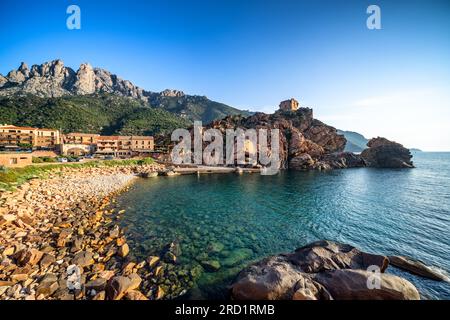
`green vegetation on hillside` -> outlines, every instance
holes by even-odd
[[[251,112],[237,109],[229,106],[225,104],[213,101],[204,96],[195,96],[187,95],[179,97],[171,97],[163,96],[157,93],[155,93],[149,96],[150,102],[153,107],[160,108],[165,110],[182,116],[191,121],[201,120],[205,124],[207,124],[214,120],[221,119],[229,115],[239,115],[248,116],[252,114]]]
[[[135,135],[144,134],[153,135],[170,132],[176,128],[184,128],[189,126],[190,122],[172,113],[160,109],[152,108],[142,102],[129,98],[106,94],[91,96],[70,96],[55,98],[42,98],[30,95],[22,96],[0,97],[0,123],[5,123],[23,126],[60,129],[65,133],[70,132],[99,133],[106,135],[123,134]]]

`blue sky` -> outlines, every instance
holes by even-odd
[[[31,65],[59,58],[76,70],[80,63],[88,62],[95,66],[104,68],[148,90],[160,91],[166,88],[180,89],[190,94],[199,94],[236,107],[273,113],[281,99],[296,97],[302,105],[314,108],[315,116],[325,122],[342,129],[358,131],[369,137],[380,135],[400,142],[410,147],[417,147],[427,150],[450,150],[450,1],[364,1],[283,1],[205,0],[115,1],[53,0],[41,1],[1,0],[0,5],[0,73],[5,74],[24,61]],[[66,25],[66,7],[76,3],[81,9],[82,30],[67,30]],[[369,30],[366,26],[366,9],[372,3],[381,7],[382,30]]]

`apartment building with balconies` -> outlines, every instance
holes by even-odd
[[[31,127],[22,127],[11,125],[0,125],[0,147],[7,149],[19,148],[24,146],[43,149],[56,149],[62,142],[59,130],[49,129],[42,129]]]

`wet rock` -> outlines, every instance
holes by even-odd
[[[449,281],[448,277],[443,274],[439,272],[434,270],[428,266],[421,262],[416,260],[413,260],[409,258],[401,256],[389,256],[389,262],[394,266],[401,269],[411,273],[417,275],[434,280],[441,281]]]

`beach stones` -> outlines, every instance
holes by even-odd
[[[0,217],[0,226],[10,223],[16,220],[18,218],[14,215],[10,214],[5,214],[1,216]]]
[[[46,269],[48,267],[52,264],[56,262],[56,258],[53,255],[46,253],[45,252],[39,264],[42,269]]]
[[[150,256],[147,258],[147,262],[150,268],[151,268],[155,267],[158,262],[159,262],[160,258],[156,256]]]
[[[129,277],[119,276],[112,278],[108,283],[106,287],[106,297],[111,300],[119,300],[124,297],[127,292],[137,289],[141,283],[142,279],[136,274],[131,274]]]
[[[32,266],[36,265],[41,259],[44,253],[40,251],[35,249],[25,249],[18,251],[14,256],[15,260],[16,259],[18,267],[19,266],[24,266],[28,264]]]
[[[124,244],[120,247],[119,248],[117,252],[118,256],[122,258],[126,257],[128,255],[129,251],[129,247],[127,243]]]
[[[48,273],[50,274],[46,274],[40,282],[36,289],[36,295],[38,296],[42,295],[43,297],[47,297],[52,295],[59,288],[58,279],[56,275],[54,274]]]
[[[71,260],[71,264],[76,265],[77,265],[82,268],[87,267],[93,264],[94,264],[93,254],[90,252],[86,251],[82,251],[74,255],[73,259]]]
[[[97,292],[99,292],[105,290],[107,284],[107,280],[103,278],[98,278],[90,281],[85,284],[86,291],[87,290],[94,290]]]

